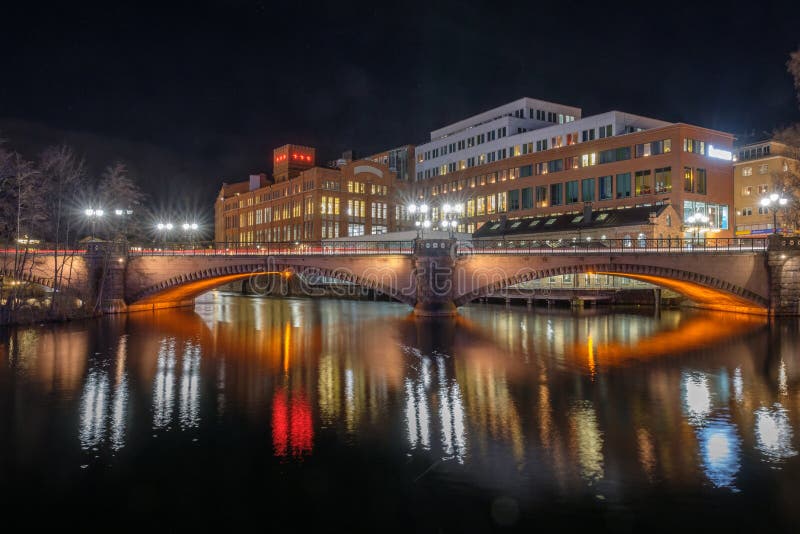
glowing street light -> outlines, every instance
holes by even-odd
[[[423,203],[419,204],[412,203],[407,206],[407,210],[410,215],[414,216],[415,220],[415,226],[417,229],[417,237],[420,238],[424,236],[424,229],[431,228],[431,221],[427,218],[428,205]]]
[[[168,222],[169,223],[163,223],[159,222],[156,226],[157,230],[162,233],[163,238],[163,242],[166,243],[166,239],[167,233],[173,229],[173,224]]]
[[[91,225],[91,235],[90,239],[94,240],[95,237],[96,221],[104,215],[104,210],[96,208],[88,208],[84,210],[85,215],[90,219]]]
[[[773,216],[773,234],[777,234],[777,211],[782,208],[784,209],[787,207],[789,200],[778,193],[773,193],[766,197],[762,198],[760,202],[762,207],[772,210]]]

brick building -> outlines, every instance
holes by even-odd
[[[296,145],[286,145],[274,150],[274,180],[269,180],[263,175],[252,175],[249,181],[223,185],[215,203],[215,241],[222,243],[243,243],[309,241],[346,236],[356,236],[385,233],[402,229],[402,207],[413,198],[387,164],[375,160],[383,161],[383,155],[352,161],[342,160],[337,168],[316,167],[314,148]],[[413,147],[408,147],[411,151],[413,164]]]
[[[417,146],[416,197],[430,203],[434,220],[440,216],[438,206],[445,203],[461,205],[464,211],[459,230],[472,233],[501,213],[508,218],[580,213],[585,203],[591,202],[595,211],[625,207],[673,205],[682,220],[695,212],[709,216],[712,237],[733,237],[730,215],[733,203],[732,135],[692,125],[666,122],[614,111],[581,119],[579,108],[545,110],[557,105],[529,99],[521,99],[430,133],[431,141]]]
[[[773,193],[783,194],[792,199],[791,193],[782,191],[780,183],[781,175],[798,165],[795,152],[789,147],[772,139],[760,142],[747,144],[736,148],[737,156],[734,165],[734,186],[735,232],[736,237],[761,237],[774,232],[773,215],[770,208],[761,205],[761,200]],[[778,232],[795,229],[778,228]],[[779,226],[781,218],[778,219]]]

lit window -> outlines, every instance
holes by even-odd
[[[551,218],[550,220],[549,218],[545,224],[547,226],[551,225],[555,223],[557,219],[555,218]]]

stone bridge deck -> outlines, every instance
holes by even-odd
[[[775,237],[771,241],[761,240],[706,240],[701,243],[663,240],[591,243],[562,243],[514,242],[457,244],[453,239],[426,239],[413,242],[372,242],[257,246],[160,250],[123,249],[97,244],[83,256],[72,255],[69,260],[70,282],[60,287],[98,296],[107,311],[130,311],[192,304],[195,297],[221,284],[253,277],[269,280],[300,273],[336,279],[372,288],[414,307],[418,314],[454,313],[456,307],[521,282],[558,275],[585,273],[617,275],[648,282],[681,293],[702,307],[750,313],[800,314],[800,239]],[[51,255],[41,252],[30,257],[22,270],[8,253],[0,255],[2,272],[38,283],[53,284],[54,261]]]

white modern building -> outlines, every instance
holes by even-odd
[[[580,108],[533,99],[525,97],[462,120],[431,132],[429,142],[416,146],[416,181],[423,181],[438,176],[508,158],[610,137],[666,126],[671,123],[636,115],[614,111],[582,118]]]

